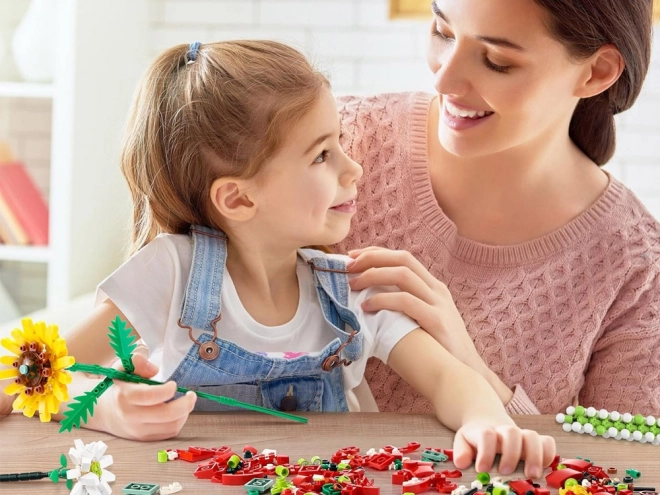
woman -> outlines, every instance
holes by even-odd
[[[613,156],[615,143],[614,114],[629,109],[638,95],[649,65],[652,27],[652,0],[435,0],[427,63],[433,72],[436,94],[396,94],[345,98],[340,101],[345,150],[365,168],[351,236],[337,248],[343,251],[372,245],[411,252],[372,249],[351,253],[357,260],[350,270],[364,273],[353,282],[356,290],[375,284],[398,285],[400,292],[380,295],[367,302],[369,310],[403,310],[427,329],[452,353],[487,378],[511,413],[557,413],[571,403],[642,414],[660,414],[660,227],[629,189],[599,168]],[[431,408],[382,363],[372,362],[367,375],[381,410],[424,412]]]

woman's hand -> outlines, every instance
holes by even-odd
[[[364,249],[349,251],[349,256],[355,260],[348,268],[350,273],[361,273],[350,281],[351,289],[360,290],[373,286],[397,286],[400,291],[380,293],[366,300],[361,307],[366,311],[378,311],[384,309],[405,313],[415,321],[453,355],[462,362],[479,372],[493,387],[504,404],[508,403],[513,395],[512,391],[490,370],[477,351],[468,333],[461,315],[453,300],[450,292],[446,285],[437,279],[409,252],[400,250],[396,251],[377,247],[369,247]]]
[[[494,464],[496,454],[501,454],[498,470],[501,474],[508,475],[514,472],[519,461],[524,460],[524,472],[526,477],[533,478],[540,478],[543,473],[543,468],[551,465],[556,453],[556,446],[553,438],[546,435],[540,435],[532,430],[521,429],[514,425],[494,425],[489,421],[473,421],[465,424],[457,431],[454,440],[454,463],[458,469],[466,469],[471,465],[476,453],[475,468],[477,472],[489,472]]]
[[[365,311],[378,311],[384,309],[402,312],[412,318],[459,360],[471,366],[475,359],[481,360],[469,335],[459,312],[446,285],[433,277],[423,265],[407,251],[397,251],[375,247],[371,247],[360,250],[355,250],[348,253],[355,261],[348,268],[350,273],[363,272],[350,281],[351,289],[360,290],[373,286],[397,286],[401,292],[387,292],[378,294],[364,302],[363,307]]]
[[[190,391],[184,396],[166,403],[176,394],[176,384],[171,381],[161,385],[151,385],[132,383],[115,380],[113,385],[99,400],[99,410],[101,417],[94,426],[116,436],[134,440],[147,441],[160,440],[175,437],[180,432],[195,404],[197,395]],[[145,378],[151,378],[158,372],[158,368],[139,353],[132,356],[135,369],[134,373]]]

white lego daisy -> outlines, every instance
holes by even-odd
[[[71,495],[110,495],[112,490],[108,483],[115,481],[115,475],[105,469],[114,463],[111,455],[104,455],[108,445],[101,441],[95,442],[85,445],[81,440],[77,439],[74,446],[69,451],[69,456],[72,462],[75,467],[67,471],[67,478],[76,481],[76,483],[71,491]]]

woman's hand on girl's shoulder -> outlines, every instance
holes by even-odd
[[[161,385],[151,385],[123,382],[115,379],[113,386],[100,399],[101,418],[98,427],[116,436],[133,440],[150,441],[168,439],[178,435],[195,405],[197,396],[192,392],[172,401],[177,389],[175,382],[168,382]],[[145,378],[152,378],[159,369],[140,354],[135,354],[133,358],[135,369],[134,373]]]
[[[385,309],[405,313],[415,321],[453,355],[462,362],[472,366],[476,362],[482,362],[468,333],[463,320],[446,285],[437,279],[408,251],[369,247],[364,249],[349,251],[349,256],[355,261],[348,266],[349,273],[360,273],[349,282],[352,289],[359,290],[374,286],[395,286],[399,288],[399,292],[382,292],[368,299],[362,305],[363,310],[373,312]]]
[[[556,454],[555,440],[550,436],[538,434],[535,430],[522,429],[514,424],[494,424],[490,421],[473,421],[465,424],[456,432],[454,443],[454,463],[458,469],[467,469],[475,460],[475,468],[477,472],[488,472],[493,466],[496,454],[501,454],[498,470],[501,474],[508,475],[513,473],[520,461],[524,461],[524,472],[526,477],[533,478],[540,478],[543,474],[543,469],[551,464]]]

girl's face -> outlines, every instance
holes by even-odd
[[[534,150],[535,143],[542,143],[555,136],[567,135],[571,115],[578,101],[575,92],[585,72],[582,65],[569,59],[562,45],[551,37],[544,23],[544,11],[532,0],[435,0],[432,6],[435,13],[431,28],[428,63],[434,74],[434,86],[438,93],[439,115],[438,136],[443,148],[456,156],[472,157],[489,155],[513,148]]]
[[[349,232],[351,219],[356,211],[357,183],[362,174],[362,168],[345,154],[339,142],[340,134],[340,119],[334,98],[328,89],[323,89],[318,102],[287,134],[284,146],[267,166],[255,189],[255,197],[258,207],[257,218],[260,237],[287,248],[296,248],[308,245],[330,245],[341,241]]]

